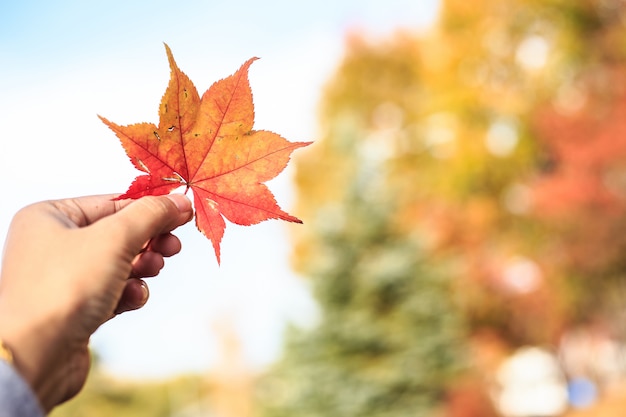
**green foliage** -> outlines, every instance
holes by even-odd
[[[134,417],[169,417],[185,409],[196,407],[206,393],[207,389],[205,382],[199,377],[183,377],[161,382],[125,382],[107,377],[96,370],[90,374],[86,385],[79,395],[73,399],[54,409],[50,415],[52,417],[80,417],[84,416],[97,417],[125,416]]]
[[[420,257],[420,248],[408,238],[395,234],[387,219],[388,209],[376,208],[356,195],[344,206],[350,213],[343,228],[321,233],[327,255],[312,274],[316,295],[322,307],[322,321],[311,331],[291,330],[285,359],[262,384],[266,416],[387,416],[422,415],[432,410],[443,395],[445,385],[459,364],[460,322],[451,299],[449,278]]]

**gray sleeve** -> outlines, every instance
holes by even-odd
[[[0,360],[0,417],[43,417],[44,414],[35,395],[30,388],[14,368],[4,361]]]

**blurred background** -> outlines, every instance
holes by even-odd
[[[312,140],[316,143],[296,153],[288,170],[269,184],[282,207],[305,222],[297,226],[271,222],[247,228],[228,225],[222,248],[222,265],[217,268],[210,245],[192,226],[180,230],[183,252],[169,261],[160,277],[150,281],[151,300],[145,308],[104,325],[93,338],[94,370],[82,394],[53,412],[54,417],[86,415],[218,417],[397,416],[469,417],[618,416],[626,404],[626,257],[626,3],[622,0],[531,0],[347,1],[333,2],[143,2],[115,1],[97,5],[68,1],[0,4],[0,175],[5,193],[0,209],[0,229],[4,233],[15,210],[39,199],[124,191],[136,174],[114,136],[96,119],[98,113],[120,124],[154,120],[169,74],[162,42],[168,42],[180,67],[202,91],[253,56],[262,57],[250,70],[258,128],[272,130],[293,141]]]

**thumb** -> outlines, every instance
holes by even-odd
[[[161,234],[169,232],[191,220],[193,213],[191,202],[187,197],[181,194],[173,194],[164,196],[146,196],[132,202],[116,213],[103,219],[97,223],[112,232],[125,243],[128,249],[136,253],[140,251],[143,246],[148,240]]]

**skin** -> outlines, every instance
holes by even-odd
[[[142,307],[148,299],[148,289],[142,278],[156,276],[164,265],[164,258],[179,253],[181,243],[171,232],[194,217],[191,202],[183,195],[144,197],[138,200],[111,201],[116,195],[104,195],[37,203],[20,210],[12,220],[5,244],[0,279],[0,337],[14,353],[14,366],[32,388],[45,412],[76,395],[85,383],[90,363],[88,345],[90,337],[101,324],[121,313]]]

